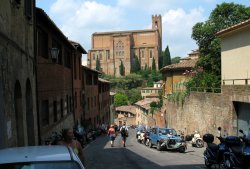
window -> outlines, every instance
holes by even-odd
[[[64,52],[64,66],[70,68],[71,68],[71,56],[69,55],[71,55],[68,49],[65,49]]]
[[[74,78],[76,81],[77,78],[77,76],[76,71],[77,73],[76,68],[76,55],[74,58]]]
[[[54,122],[58,121],[57,120],[57,101],[54,101],[53,104],[53,110],[54,118]]]
[[[110,59],[110,53],[107,49],[106,53],[107,59]]]
[[[43,100],[42,103],[41,110],[42,122],[42,126],[50,125],[49,124],[49,101],[47,100]]]
[[[115,45],[116,56],[123,56],[125,52],[124,51],[124,44],[120,39]]]
[[[78,77],[79,75],[79,80],[81,80],[81,64],[82,60],[81,62],[81,57],[79,57],[79,73]]]
[[[40,29],[38,29],[37,34],[37,55],[41,57],[48,58],[48,36],[47,32],[44,31]]]
[[[93,60],[95,60],[95,53],[93,53],[92,56]]]
[[[75,92],[75,106],[77,109],[77,92]]]
[[[59,49],[58,60],[58,64],[61,64],[62,66],[62,49],[60,43],[55,39],[53,39],[52,42],[52,48],[58,48]]]
[[[64,108],[63,99],[60,100],[61,113],[61,119],[63,116]]]
[[[142,49],[141,52],[141,57],[144,58],[144,49]]]
[[[92,85],[92,74],[89,72],[87,72],[86,81],[87,86],[88,85]]]
[[[25,3],[24,7],[25,15],[30,21],[32,18],[32,0],[25,0],[24,4]]]
[[[87,110],[91,109],[90,108],[90,100],[88,96],[87,101]]]
[[[152,49],[149,50],[150,54],[150,58],[154,57],[153,56],[153,52]]]
[[[99,57],[100,55],[100,60],[102,60],[102,52],[100,52]]]

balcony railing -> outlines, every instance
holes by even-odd
[[[250,78],[246,78],[244,79],[224,79],[223,81],[223,85],[248,85],[250,81]]]

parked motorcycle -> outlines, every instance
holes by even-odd
[[[87,139],[87,135],[86,131],[83,126],[79,125],[78,125],[74,127],[73,130],[74,135],[76,139],[77,140],[79,141],[82,147],[84,147],[85,143],[86,145]]]
[[[62,139],[62,137],[61,133],[56,132],[52,132],[51,136],[46,139],[45,140],[45,145],[58,145],[59,141],[63,140]]]
[[[220,142],[217,146],[214,142],[213,144],[214,138],[215,137],[211,134],[205,134],[203,137],[204,142],[208,143],[207,144],[207,146],[204,152],[204,159],[206,167],[210,168],[213,165],[219,165],[219,167],[220,169],[222,165],[223,166],[224,153],[228,151],[228,150],[225,144],[225,137],[224,139],[221,135],[221,127],[218,128],[220,134],[218,138]]]
[[[201,137],[198,131],[196,131],[194,132],[196,133],[191,135],[192,138],[191,143],[193,147],[195,147],[200,148],[204,146],[204,142]]]
[[[148,131],[147,130],[144,134],[144,136],[143,143],[147,146],[149,146],[150,136],[150,132]]]
[[[229,151],[224,153],[224,167],[227,169],[236,168],[248,169],[250,166],[250,162],[249,164],[250,158],[250,140],[246,138],[246,136],[243,131],[244,130],[239,130],[239,132],[243,134],[243,137],[232,136],[228,136],[225,141],[225,142],[229,149]]]
[[[140,132],[137,137],[138,144],[139,143],[143,143],[144,139],[144,137],[145,131],[140,131]]]

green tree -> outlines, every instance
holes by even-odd
[[[128,105],[128,98],[125,94],[121,93],[117,93],[114,97],[114,102],[115,106],[119,106]]]
[[[163,51],[162,60],[163,60],[162,63],[162,67],[164,67],[171,64],[171,58],[170,53],[168,45],[165,49],[164,53]]]
[[[131,69],[131,73],[136,73],[141,70],[141,67],[139,59],[137,56],[138,55],[135,55],[132,63]]]
[[[120,75],[123,76],[125,75],[125,68],[122,60],[121,59],[121,63],[119,67]]]
[[[155,71],[156,69],[156,65],[154,57],[153,56],[152,65],[152,70]]]
[[[151,102],[150,105],[150,112],[152,115],[153,117],[154,112],[158,109],[158,105],[157,102]]]
[[[203,67],[204,72],[211,74],[211,76],[216,76],[218,77],[213,79],[220,81],[221,71],[221,58],[220,39],[215,36],[217,32],[228,27],[246,20],[250,18],[250,8],[242,5],[231,3],[226,3],[224,2],[216,7],[211,13],[207,21],[198,23],[193,26],[192,37],[195,40],[199,47],[200,55],[197,65]],[[199,76],[199,78],[203,78],[208,77],[207,73],[206,76]],[[213,84],[218,84],[220,87],[219,82],[213,82]],[[200,83],[205,80],[199,79]]]
[[[101,67],[99,58],[98,57],[97,55],[96,62],[96,70],[101,71]]]
[[[133,104],[142,99],[140,90],[135,88],[132,89],[127,91],[127,93],[128,99],[130,104]]]
[[[177,57],[179,56],[172,58],[171,60],[171,64],[179,63],[180,62],[180,58],[182,57]]]

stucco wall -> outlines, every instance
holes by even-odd
[[[221,69],[222,75],[221,73],[222,80],[231,79],[246,79],[250,77],[250,68],[249,63],[250,59],[249,54],[250,48],[249,43],[250,45],[250,31],[249,27],[247,28],[238,30],[238,31],[233,33],[225,36],[226,37],[222,37],[221,46],[221,61],[222,65],[221,66],[222,71]],[[241,80],[242,81],[237,80],[239,81],[235,81],[234,84],[245,84],[245,81]],[[232,84],[233,82],[234,81],[226,81],[225,84]],[[248,82],[250,83],[250,79]]]

